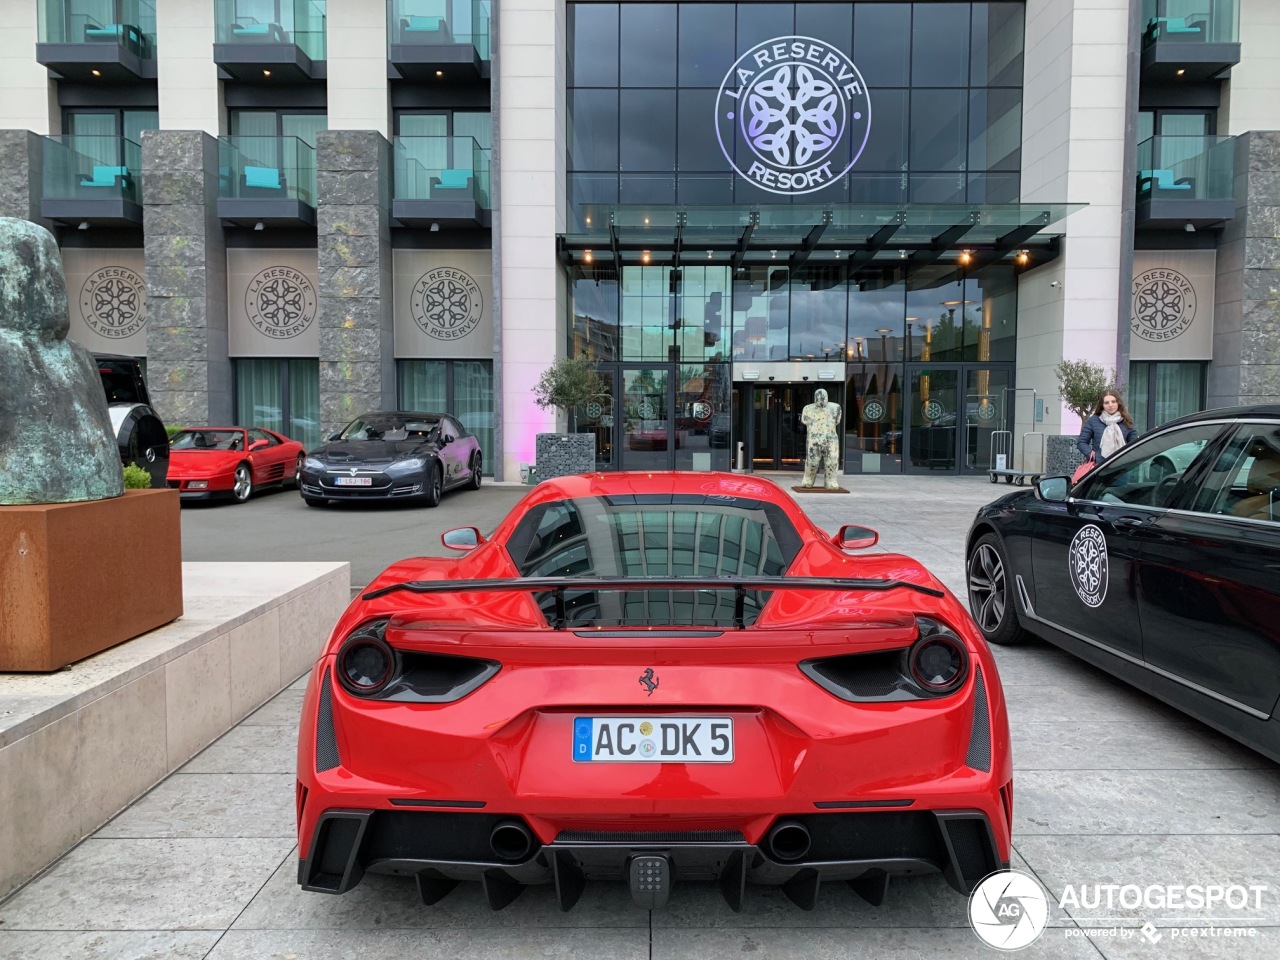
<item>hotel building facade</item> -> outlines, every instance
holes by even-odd
[[[820,388],[843,407],[844,472],[971,473],[1058,456],[1047,439],[1079,428],[1058,398],[1054,367],[1065,357],[1114,367],[1141,430],[1202,407],[1280,401],[1280,8],[1269,0],[1040,0],[648,3],[547,0],[6,0],[0,6],[0,215],[27,217],[55,231],[64,255],[73,338],[95,350],[144,357],[154,404],[170,424],[241,423],[275,428],[310,445],[365,410],[449,410],[482,439],[487,474],[510,480],[535,459],[535,435],[565,427],[565,416],[534,404],[533,385],[558,356],[596,359],[607,388],[574,413],[577,429],[594,433],[598,469],[798,469],[804,454],[799,412]]]

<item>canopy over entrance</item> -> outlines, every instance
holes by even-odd
[[[1006,259],[1034,267],[1058,256],[1060,235],[1048,230],[1087,204],[1051,203],[1015,204],[789,204],[750,206],[664,206],[597,204],[579,205],[573,212],[576,222],[572,230],[558,237],[560,257],[568,264],[602,267],[645,264],[687,264],[730,261],[734,267],[779,260],[796,268],[807,261],[848,265],[851,269],[878,260],[903,260],[915,265],[951,261],[975,269]]]

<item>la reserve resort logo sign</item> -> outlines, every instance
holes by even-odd
[[[843,176],[858,161],[869,136],[871,113],[868,93],[862,76],[846,54],[822,40],[799,36],[782,36],[758,44],[734,62],[722,82],[716,102],[716,130],[722,152],[738,175],[771,193],[796,196],[817,191]]]

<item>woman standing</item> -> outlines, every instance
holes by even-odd
[[[1077,441],[1078,450],[1085,457],[1099,463],[1109,458],[1128,444],[1137,439],[1138,435],[1131,417],[1118,394],[1113,391],[1106,391],[1099,400],[1092,415],[1085,423]]]

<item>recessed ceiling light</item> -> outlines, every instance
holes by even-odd
[[[101,71],[97,69],[93,69],[91,72],[94,77],[101,77]]]
[[[591,263],[593,259],[593,255],[591,250],[585,250],[584,253],[584,262]]]
[[[1176,71],[1176,75],[1179,76],[1183,76],[1185,73],[1185,68],[1181,68]]]
[[[441,70],[437,70],[434,74],[438,77],[443,77],[445,73]]]
[[[270,77],[271,75],[271,71],[264,68],[263,72],[263,76],[266,77]]]

